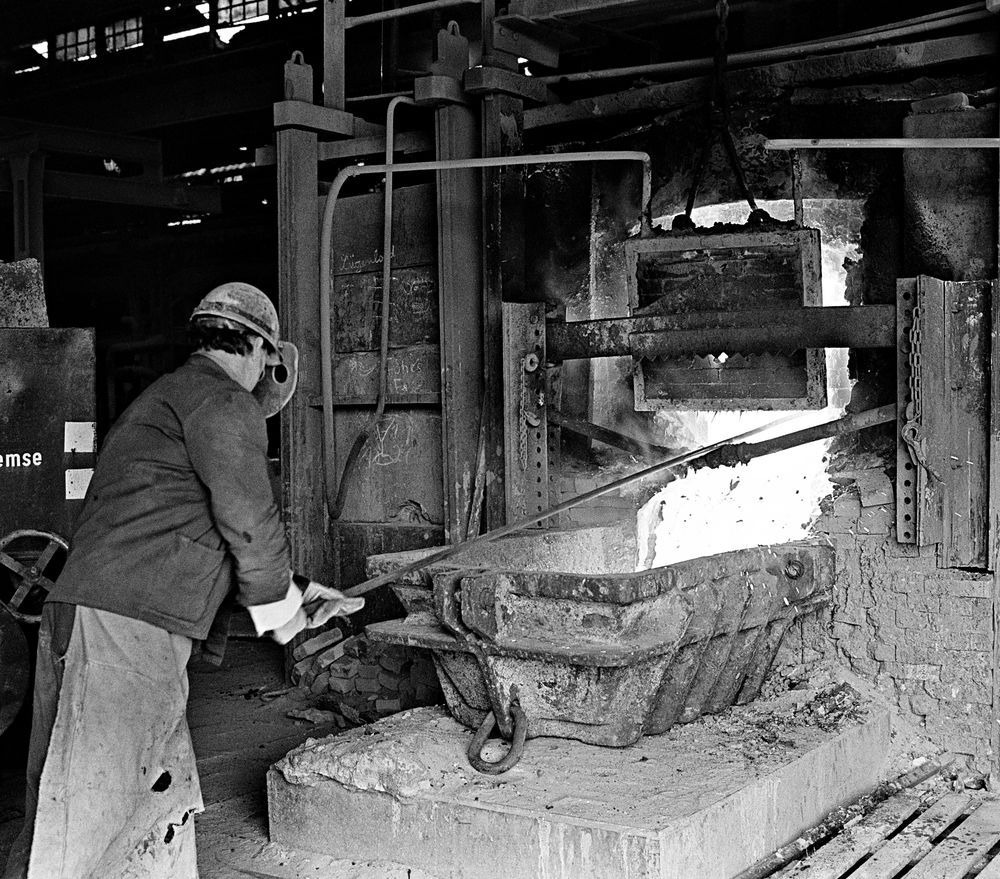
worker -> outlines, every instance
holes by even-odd
[[[225,643],[231,597],[246,607],[257,631],[285,644],[301,630],[359,610],[365,602],[290,573],[289,549],[267,474],[265,412],[254,395],[270,366],[298,364],[294,346],[279,341],[276,310],[262,291],[244,283],[227,283],[211,291],[194,310],[190,324],[195,351],[182,367],[152,383],[122,415],[105,441],[76,526],[67,562],[43,608],[28,761],[25,825],[8,859],[6,876],[33,879],[193,879],[197,876],[193,827],[202,799],[185,712],[188,693],[186,666],[193,650],[218,663]]]

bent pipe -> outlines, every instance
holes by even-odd
[[[431,171],[508,167],[584,162],[613,161],[637,161],[643,164],[641,234],[647,235],[651,229],[651,159],[647,153],[640,151],[607,150],[572,153],[510,156],[415,162],[402,164],[354,165],[341,169],[331,183],[324,207],[320,246],[320,269],[319,304],[323,425],[323,465],[325,494],[328,515],[338,509],[338,485],[334,470],[336,455],[333,409],[333,378],[331,316],[332,275],[331,268],[333,216],[340,193],[347,180],[358,176],[376,174],[386,175],[389,186],[393,175]],[[384,327],[388,329],[388,315],[383,315]],[[388,254],[383,254],[384,261],[388,259]]]
[[[366,426],[356,438],[345,461],[332,509],[328,507],[329,518],[339,519],[346,501],[352,478],[365,445],[373,435],[382,418],[386,402],[389,346],[389,320],[391,299],[393,188],[392,171],[388,169],[385,174],[383,236],[383,268],[381,304],[378,393],[375,410]],[[395,110],[402,103],[413,107],[419,104],[410,96],[396,96],[390,101],[386,111],[385,166],[393,166]],[[334,353],[331,345],[331,360]]]

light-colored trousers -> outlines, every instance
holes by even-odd
[[[5,877],[13,879],[198,879],[194,840],[194,814],[202,810],[202,799],[185,711],[188,693],[186,666],[191,650],[191,640],[143,622],[85,606],[45,605],[39,636],[31,743],[29,747],[25,826],[11,853]]]

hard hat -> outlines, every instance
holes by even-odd
[[[191,316],[192,322],[201,317],[215,317],[237,324],[263,337],[273,349],[278,350],[279,325],[277,313],[269,298],[258,288],[242,282],[229,282],[216,287],[207,294],[197,306]]]

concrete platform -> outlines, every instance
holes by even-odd
[[[890,716],[885,706],[860,701],[838,719],[808,701],[809,694],[787,695],[780,700],[757,703],[685,725],[625,749],[600,748],[562,739],[529,739],[522,761],[504,776],[489,777],[473,772],[464,755],[471,733],[438,708],[417,709],[338,736],[306,742],[272,767],[267,778],[271,841],[284,848],[309,851],[336,858],[401,865],[440,879],[729,879],[822,818],[825,813],[871,789],[882,776],[890,750]]]

